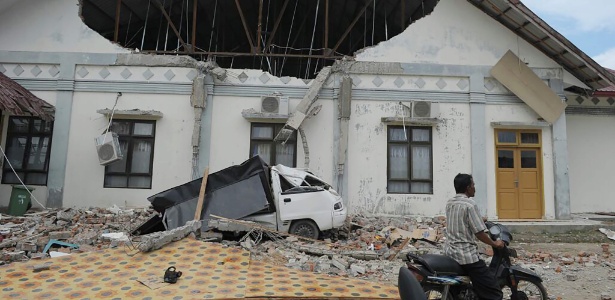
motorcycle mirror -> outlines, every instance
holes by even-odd
[[[494,226],[493,226],[489,228],[489,232],[493,235],[498,235],[502,232],[501,231],[498,225]]]

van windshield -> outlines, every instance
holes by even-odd
[[[326,183],[320,180],[319,179],[309,175],[306,175],[302,184],[302,186],[316,186],[321,187],[325,189],[327,189],[330,187],[329,184]]]

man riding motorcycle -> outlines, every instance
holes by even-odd
[[[477,239],[490,246],[497,248],[502,248],[506,245],[501,240],[493,241],[486,232],[485,220],[481,217],[476,203],[471,199],[475,194],[475,188],[472,176],[468,174],[458,174],[454,180],[455,189],[457,194],[446,203],[446,218],[447,222],[446,239],[444,246],[444,253],[458,262],[462,268],[470,277],[476,293],[480,299],[495,300],[500,300],[504,297],[491,269],[489,269],[484,261],[480,259],[476,239]]]

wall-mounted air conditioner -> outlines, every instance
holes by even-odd
[[[437,118],[439,115],[439,103],[437,102],[416,100],[412,102],[412,108],[411,110],[412,118]]]
[[[268,96],[261,96],[261,113],[275,114],[284,115],[288,115],[289,111],[289,98],[287,97],[275,95]]]
[[[112,132],[108,132],[100,136],[95,139],[98,157],[100,165],[107,165],[119,160],[123,158],[117,134]]]

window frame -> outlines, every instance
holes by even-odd
[[[153,164],[155,152],[156,128],[156,120],[124,119],[116,119],[111,122],[128,122],[130,125],[129,134],[124,134],[117,132],[119,142],[128,140],[127,153],[123,153],[123,158],[126,162],[125,172],[109,171],[109,167],[114,163],[105,166],[103,184],[103,188],[134,189],[151,189],[153,184]],[[149,172],[144,173],[131,172],[133,155],[132,151],[135,141],[140,141],[142,140],[151,141],[152,149],[149,161]],[[151,135],[134,135],[134,128],[136,123],[148,124],[152,124],[152,131]],[[149,187],[131,187],[129,184],[131,177],[150,177]],[[107,176],[126,176],[126,186],[111,186],[107,185]]]
[[[5,148],[9,149],[9,143],[12,138],[25,136],[27,140],[23,155],[22,168],[18,169],[13,166],[15,169],[15,173],[23,173],[23,176],[19,178],[27,185],[38,186],[46,186],[49,178],[48,176],[49,170],[50,157],[53,139],[53,135],[54,121],[46,121],[34,116],[9,116],[9,120],[7,126],[7,130],[5,142]],[[45,157],[45,162],[43,170],[29,170],[27,169],[32,143],[32,139],[36,137],[41,138],[49,137],[48,150]],[[22,132],[11,130],[13,126],[13,119],[28,119],[28,132]],[[19,182],[6,182],[5,172],[14,173],[7,161],[7,158],[3,158],[2,177],[1,184],[22,184]],[[33,132],[33,121],[40,120],[44,124],[48,123],[50,128],[49,132]],[[31,183],[27,181],[28,174],[45,174],[45,184]]]
[[[280,130],[284,127],[285,123],[271,123],[251,122],[250,129],[250,134],[249,157],[253,157],[252,151],[255,145],[262,144],[269,144],[272,150],[269,159],[270,165],[274,166],[278,164],[275,150],[278,143],[274,142],[275,137]],[[262,127],[267,127],[272,128],[273,135],[271,139],[267,138],[255,138],[253,135],[253,130],[255,126]],[[297,131],[294,131],[290,138],[288,140],[286,144],[292,143],[294,146],[293,165],[288,167],[296,168],[297,162],[297,146],[298,142],[297,135]]]
[[[409,194],[432,195],[434,194],[434,188],[433,184],[434,180],[433,166],[434,162],[433,153],[433,127],[429,126],[413,126],[393,125],[389,125],[386,132],[387,140],[387,194],[403,194],[401,195]],[[403,179],[391,177],[391,172],[390,153],[391,145],[404,145],[407,147],[409,156],[408,163],[408,173],[407,178]],[[413,178],[412,169],[413,164],[412,155],[412,150],[413,146],[429,146],[430,160],[430,179],[417,179]],[[429,141],[413,141],[412,134],[413,129],[429,130]],[[406,133],[406,141],[391,141],[390,129],[402,129],[405,127]],[[428,183],[432,186],[430,192],[424,193],[420,193],[412,192],[412,182],[424,183]],[[389,182],[404,182],[408,184],[408,192],[393,192],[389,191]]]
[[[505,146],[514,147],[519,147],[524,148],[522,147],[533,148],[542,148],[542,130],[538,129],[522,129],[500,128],[496,128],[494,132],[495,145],[501,147],[507,147]],[[507,143],[499,141],[499,132],[515,132],[516,143]],[[538,143],[523,143],[521,138],[522,134],[537,134]]]

